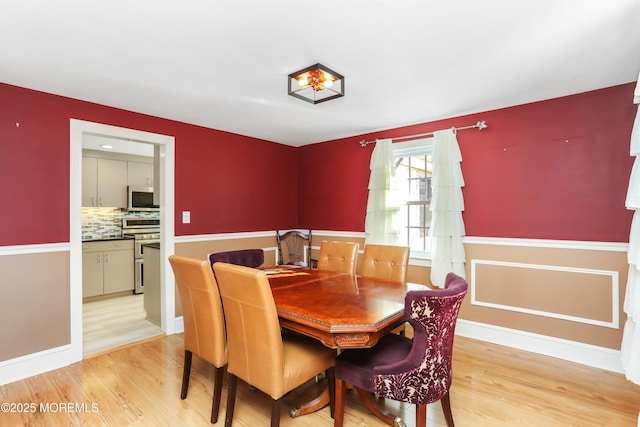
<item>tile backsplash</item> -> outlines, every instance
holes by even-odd
[[[114,238],[118,238],[122,237],[122,218],[160,218],[160,212],[134,212],[116,208],[92,208],[82,207],[82,240],[92,240]]]

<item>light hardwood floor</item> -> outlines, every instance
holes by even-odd
[[[135,295],[132,294],[83,303],[83,354],[87,356],[102,352],[123,345],[162,334],[160,327],[146,319],[146,313],[144,307],[144,294]]]
[[[34,404],[38,411],[8,412],[0,414],[0,426],[208,426],[210,417],[213,372],[212,367],[194,356],[191,381],[187,400],[179,399],[183,358],[182,334],[154,338],[90,358],[68,367],[0,387],[0,401],[16,404]],[[623,375],[465,338],[457,337],[455,343],[451,397],[454,419],[458,427],[531,426],[539,427],[556,426],[621,426],[636,427],[640,408],[640,387],[627,381]],[[260,393],[240,384],[238,390],[234,427],[269,426],[270,399]],[[384,425],[362,407],[354,393],[349,393],[346,407],[345,426],[360,427]],[[282,414],[281,425],[312,427],[334,425],[326,408],[316,413],[292,419],[286,413]],[[310,382],[302,389],[285,396],[285,407],[292,407],[317,393],[321,385]],[[446,426],[441,408],[438,402],[428,407],[428,425],[434,427]],[[403,417],[409,426],[414,426],[413,412],[406,405],[390,404],[390,408]],[[226,381],[218,425],[224,425],[226,401]],[[60,411],[60,403],[72,403],[85,411]]]

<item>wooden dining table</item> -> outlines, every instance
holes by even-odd
[[[282,327],[317,339],[326,346],[334,349],[367,348],[374,346],[380,338],[404,323],[404,297],[409,290],[426,290],[427,286],[414,283],[389,281],[320,270],[287,266],[278,266],[264,269],[269,281]],[[294,409],[291,413],[292,417],[312,412],[326,405],[329,401],[329,391],[325,390],[322,395],[313,401]]]

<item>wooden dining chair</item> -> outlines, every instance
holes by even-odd
[[[284,233],[280,233],[280,231],[276,230],[276,235],[278,251],[278,265],[293,265],[305,267],[313,267],[314,260],[311,259],[311,252],[312,230],[305,232],[294,230],[288,231]]]
[[[185,347],[181,400],[186,398],[189,384],[192,356],[194,354],[212,364],[215,368],[214,389],[211,416],[211,423],[217,423],[220,404],[224,370],[227,360],[225,324],[220,295],[216,281],[209,263],[205,260],[194,259],[175,255],[168,258],[173,270],[182,305],[184,325],[184,349]]]
[[[386,280],[404,282],[406,279],[410,249],[410,247],[372,244],[366,244],[364,249],[363,264],[361,273],[363,277],[369,277]]]
[[[359,244],[351,242],[327,241],[321,243],[317,266],[318,270],[324,270],[338,272],[353,275],[355,275],[356,266]]]
[[[219,285],[226,320],[229,361],[227,369],[229,375],[227,404],[225,426],[231,427],[233,418],[238,378],[272,397],[271,426],[278,427],[280,420],[281,398],[287,393],[323,372],[327,374],[333,389],[333,369],[336,351],[326,347],[316,340],[299,334],[281,334],[278,315],[268,280],[265,271],[223,263],[215,263],[214,269]]]
[[[395,417],[377,406],[374,396],[410,403],[416,405],[416,427],[426,427],[426,405],[440,400],[448,427],[454,426],[449,397],[449,391],[452,380],[452,356],[455,328],[460,307],[468,289],[468,283],[462,278],[450,272],[446,278],[444,290],[409,291],[405,298],[405,317],[414,329],[414,339],[395,334],[388,334],[382,337],[374,347],[365,349],[344,350],[336,359],[335,372],[335,382],[336,386],[335,399],[334,427],[341,427],[343,423],[346,385],[350,384],[355,387],[367,407],[375,415],[390,425],[394,425]]]

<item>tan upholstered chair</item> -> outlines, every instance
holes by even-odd
[[[210,265],[207,260],[201,260],[178,256],[170,256],[169,261],[172,267],[175,277],[182,304],[184,324],[184,343],[185,351],[181,399],[186,399],[189,383],[192,355],[194,354],[212,364],[215,368],[214,390],[211,417],[211,423],[217,422],[221,396],[224,368],[227,363],[227,358],[224,317],[219,291]]]
[[[400,281],[404,282],[406,278],[410,250],[409,247],[369,244],[365,245],[362,270],[362,276],[394,281]]]
[[[214,268],[223,303],[227,329],[227,337],[229,360],[227,369],[229,375],[227,408],[225,426],[232,425],[238,377],[273,398],[271,417],[271,427],[279,426],[281,397],[325,370],[333,388],[333,369],[335,358],[335,351],[324,346],[317,340],[298,334],[281,334],[277,311],[267,277],[264,271],[223,263],[215,263]]]
[[[355,275],[357,256],[359,245],[351,242],[323,241],[321,243],[317,266],[319,270],[325,270]]]

